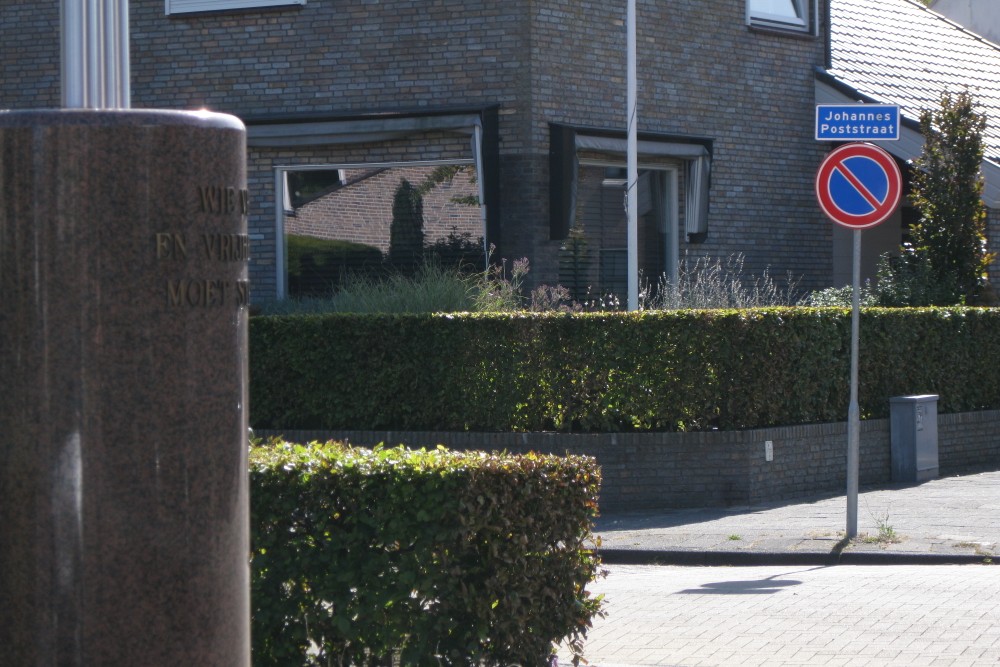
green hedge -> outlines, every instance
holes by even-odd
[[[583,588],[598,575],[598,560],[589,546],[599,484],[597,463],[588,457],[520,456],[379,448],[367,451],[333,443],[302,445],[272,442],[251,451],[251,485],[253,649],[254,665],[382,665],[394,658],[403,665],[544,665],[552,654],[554,643],[567,638],[577,651],[602,603]]]
[[[846,419],[849,389],[850,311],[836,308],[785,308],[779,309],[586,314],[342,315],[251,318],[250,325],[250,407],[253,426],[263,428],[533,431],[541,430],[588,431],[740,429]],[[1000,309],[955,308],[947,309],[865,309],[861,321],[860,401],[863,418],[887,417],[890,396],[937,392],[941,413],[1000,408]]]

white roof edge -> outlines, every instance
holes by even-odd
[[[908,161],[919,157],[922,151],[923,143],[923,137],[919,132],[903,125],[900,129],[900,139],[893,141],[882,141],[874,140],[870,142],[878,145],[899,159]],[[1000,164],[984,158],[981,168],[984,180],[983,200],[988,208],[1000,208]],[[815,83],[815,100],[817,104],[846,104],[860,102],[827,83],[817,79]]]

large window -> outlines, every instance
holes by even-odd
[[[274,212],[270,221],[250,219],[251,239],[256,231],[259,251],[250,272],[264,297],[330,296],[351,279],[377,278],[416,272],[428,260],[448,269],[459,267],[482,272],[486,265],[484,248],[499,240],[497,107],[478,109],[443,109],[414,114],[387,112],[364,115],[249,119],[247,125],[251,188],[255,182]]]
[[[305,5],[307,0],[165,0],[165,11],[166,15],[247,9],[282,6]]]
[[[445,267],[482,271],[486,264],[484,222],[478,178],[473,160],[372,164],[342,164],[277,167],[276,188],[280,194],[279,235],[283,268],[279,276],[279,295],[291,298],[331,296],[351,280],[375,280],[395,274],[414,275],[426,261]]]
[[[747,22],[752,25],[807,32],[812,32],[813,16],[813,7],[815,0],[747,0]]]

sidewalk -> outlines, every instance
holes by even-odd
[[[599,517],[595,528],[602,560],[608,564],[735,565],[928,564],[1000,562],[1000,471],[937,479],[914,485],[892,485],[861,489],[858,501],[858,538],[849,542],[845,539],[846,497],[828,495],[756,506],[621,513]]]

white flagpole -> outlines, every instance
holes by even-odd
[[[628,311],[638,310],[638,251],[637,214],[638,200],[637,193],[638,179],[637,156],[637,103],[636,10],[635,0],[628,0],[627,13],[627,195],[626,199],[627,221]]]
[[[86,64],[85,9],[80,0],[62,0],[61,7],[61,84],[62,106],[66,108],[86,108],[86,73],[87,69]]]
[[[128,10],[127,0],[61,0],[61,85],[62,105],[66,108],[109,109],[130,108],[129,65]]]

